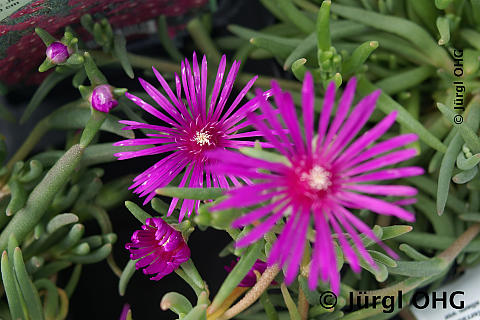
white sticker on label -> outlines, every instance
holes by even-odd
[[[34,0],[0,0],[0,22],[24,6],[33,1]]]
[[[411,305],[410,309],[418,320],[469,320],[480,319],[480,265],[468,270],[458,279],[428,294],[428,298],[419,299],[416,303]]]

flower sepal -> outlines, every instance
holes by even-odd
[[[93,88],[90,86],[79,85],[78,89],[83,99],[88,100],[91,95],[93,91]]]
[[[116,99],[120,99],[120,98],[125,96],[125,93],[129,90],[126,88],[118,88],[112,87],[112,91],[113,95]]]
[[[66,64],[71,65],[77,66],[83,64],[84,62],[84,58],[81,54],[77,53],[74,53],[67,59]]]
[[[51,60],[47,59],[45,59],[39,67],[38,70],[40,72],[44,72],[56,66]]]
[[[40,37],[43,42],[47,47],[57,40],[45,30],[41,28],[35,28],[35,33]]]
[[[107,19],[103,19],[99,22],[94,23],[93,28],[93,35],[96,42],[103,47],[104,51],[109,52],[112,50],[113,46],[113,39],[114,39],[112,27],[111,26]]]

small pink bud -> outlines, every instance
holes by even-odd
[[[65,62],[69,57],[71,52],[67,46],[60,42],[53,42],[48,46],[46,50],[46,54],[47,58],[53,62],[55,64],[59,64]]]
[[[112,91],[112,86],[105,84],[104,85],[100,85],[95,88],[92,93],[90,100],[92,107],[96,110],[107,113],[119,103],[114,99]]]

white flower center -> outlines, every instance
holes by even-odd
[[[199,146],[204,146],[205,144],[210,145],[211,143],[210,139],[212,136],[212,135],[206,132],[205,133],[203,128],[201,131],[197,131],[193,139]]]
[[[309,172],[303,172],[301,175],[300,180],[307,183],[309,187],[313,189],[318,191],[327,189],[331,185],[330,176],[331,178],[331,173],[327,171],[322,167],[317,165],[312,168]]]

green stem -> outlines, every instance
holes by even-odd
[[[197,286],[193,280],[182,270],[181,269],[177,269],[176,271],[175,269],[175,273],[183,279],[186,283],[190,285],[190,286],[194,291],[197,296],[199,296],[203,291],[203,289]]]

